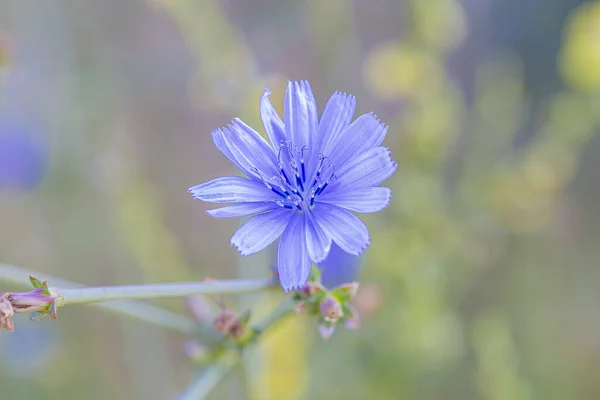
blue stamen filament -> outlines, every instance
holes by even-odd
[[[292,146],[291,142],[281,142],[280,149],[277,157],[278,163],[278,175],[272,177],[270,182],[263,178],[258,169],[252,169],[263,182],[267,188],[278,196],[282,200],[275,200],[276,203],[282,207],[291,210],[306,211],[310,209],[314,206],[316,198],[325,191],[331,179],[335,178],[335,168],[330,165],[330,159],[322,154],[318,154],[319,163],[312,179],[312,184],[306,186],[307,175],[304,157],[304,152],[308,150],[308,146]],[[328,179],[322,180],[323,172],[327,169],[332,169]],[[291,172],[294,176],[294,184],[292,184],[289,173]],[[285,150],[287,150],[289,156],[289,160],[282,160],[286,157]],[[294,156],[294,152],[299,154],[299,161]],[[285,167],[287,161],[288,168]]]

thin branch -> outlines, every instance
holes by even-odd
[[[122,315],[159,326],[169,330],[174,331],[188,335],[195,335],[198,331],[198,326],[192,319],[178,315],[164,309],[147,304],[139,301],[131,300],[119,300],[93,304],[93,306],[110,312],[118,315]],[[20,287],[30,286],[29,275],[34,275],[43,281],[49,281],[63,288],[75,288],[82,287],[82,285],[52,276],[25,270],[11,265],[0,264],[0,281],[5,281]]]
[[[210,294],[235,293],[262,290],[273,286],[273,279],[269,278],[263,278],[259,279],[235,280],[215,280],[208,282],[192,282],[149,284],[116,286],[94,287],[90,287],[70,289],[60,289],[60,295],[63,299],[60,305],[88,303],[106,301],[120,299],[145,299],[179,297],[202,294]]]
[[[224,352],[222,356],[216,360],[214,364],[210,365],[200,372],[197,376],[177,398],[179,400],[202,400],[215,388],[220,381],[235,365],[239,358],[236,353],[228,352]],[[283,302],[269,315],[262,321],[253,327],[255,334],[254,340],[250,343],[255,343],[267,330],[283,319],[294,311],[294,303],[288,298]]]

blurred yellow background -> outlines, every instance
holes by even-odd
[[[365,218],[373,242],[363,257],[358,305],[364,316],[360,331],[338,330],[327,343],[318,338],[314,321],[295,316],[266,335],[263,342],[211,395],[213,399],[425,399],[554,400],[600,398],[600,228],[599,156],[600,88],[600,2],[575,0],[240,0],[56,1],[0,0],[0,261],[92,285],[190,280],[268,275],[269,255],[261,254],[242,260],[228,242],[240,221],[211,219],[205,212],[209,205],[190,199],[187,187],[237,171],[212,145],[210,132],[237,116],[262,132],[257,105],[264,86],[271,87],[273,104],[281,111],[287,79],[309,79],[320,109],[335,89],[357,96],[357,114],[373,111],[390,126],[386,140],[400,168],[388,185],[395,193],[387,210]],[[65,308],[58,321],[15,319],[15,333],[0,332],[0,399],[172,399],[191,379],[196,369],[183,352],[185,337],[82,306]],[[258,316],[281,299],[251,295]],[[186,313],[183,300],[160,301],[161,306]],[[0,292],[13,290],[0,281]]]

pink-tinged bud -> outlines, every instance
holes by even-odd
[[[31,291],[22,293],[8,293],[8,299],[14,307],[15,312],[25,312],[30,313],[32,312],[49,313],[51,318],[56,315],[52,310],[52,305],[58,296],[49,295],[48,289],[42,288],[36,288]]]
[[[383,295],[380,289],[377,285],[372,284],[361,287],[354,299],[353,303],[359,315],[364,318],[367,318],[375,313],[381,306],[383,302]]]
[[[245,326],[236,313],[230,310],[222,310],[220,314],[213,320],[213,325],[216,330],[222,334],[230,336],[234,338],[240,338],[245,332]]]
[[[325,340],[329,339],[333,334],[335,330],[335,324],[330,324],[326,325],[320,324],[318,326],[318,331],[321,337]]]
[[[56,319],[57,317],[56,311],[58,306],[56,302],[62,300],[56,288],[50,288],[46,282],[42,282],[30,275],[30,280],[35,289],[28,292],[22,292],[14,293],[8,292],[0,295],[0,329],[5,329],[12,331],[14,326],[10,319],[14,313],[30,313],[36,312],[40,315],[35,318],[30,318],[33,320],[47,315],[51,318]]]
[[[344,324],[348,329],[355,330],[360,328],[360,318],[358,313],[351,304],[346,304],[346,307],[349,312],[350,315],[346,315],[346,317],[344,320]]]
[[[208,302],[204,297],[200,296],[186,296],[186,301],[188,308],[192,313],[199,324],[202,325],[208,322],[210,317],[210,306]]]
[[[14,328],[14,325],[10,318],[14,315],[14,310],[12,305],[8,299],[9,293],[5,293],[0,296],[0,330],[5,329],[9,331],[9,332],[13,332]]]
[[[184,346],[184,352],[190,359],[195,360],[199,360],[207,354],[207,350],[205,346],[195,341],[187,341]]]
[[[12,46],[9,38],[4,35],[0,35],[0,69],[10,63],[12,56]]]
[[[298,288],[298,293],[306,297],[312,297],[319,293],[320,292],[327,290],[326,289],[323,285],[317,282],[310,282],[310,281],[305,284],[305,286],[299,289]]]
[[[307,304],[305,301],[301,301],[296,305],[295,309],[297,313],[301,315],[305,315],[308,314]]]
[[[337,299],[332,296],[329,296],[323,300],[320,305],[320,313],[323,318],[327,321],[331,322],[335,322],[344,316],[342,307],[340,303]]]

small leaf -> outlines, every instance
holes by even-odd
[[[30,281],[34,288],[42,288],[43,286],[43,285],[38,279],[31,275],[29,277]]]
[[[359,284],[356,282],[349,283],[343,284],[335,288],[331,292],[331,294],[338,299],[341,303],[345,303],[351,300],[356,294],[358,290]]]

